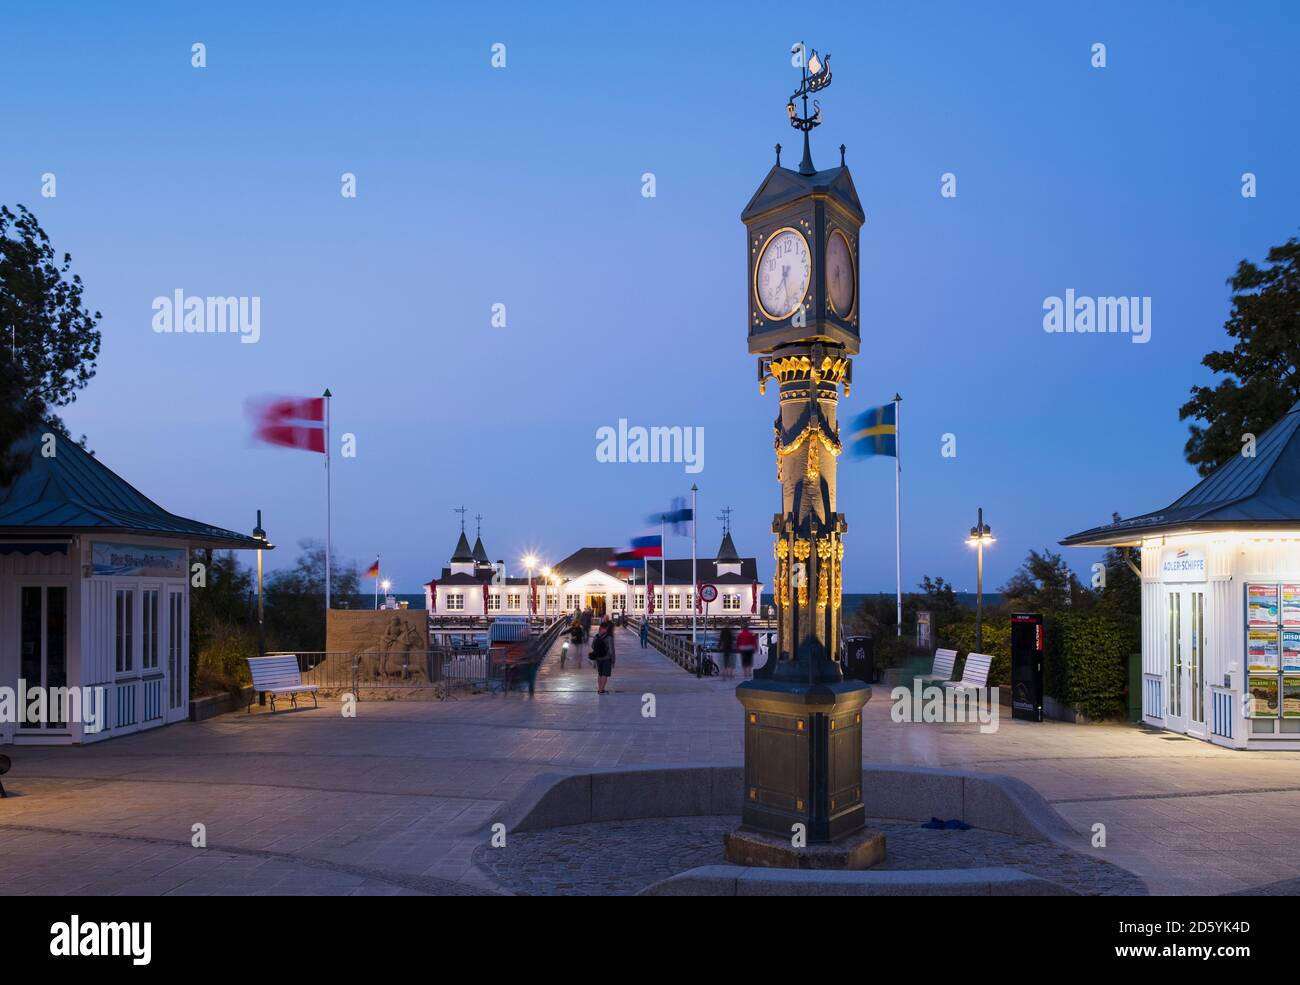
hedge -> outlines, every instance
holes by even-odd
[[[1127,656],[1140,647],[1139,619],[1095,610],[1085,612],[1049,613],[1044,616],[1044,692],[1062,703],[1075,707],[1090,718],[1101,719],[1124,714]],[[1009,687],[1011,683],[1010,648],[1010,620],[1005,614],[997,613],[983,622],[983,652],[993,657],[989,677],[991,686]],[[943,627],[941,638],[945,644],[957,649],[962,660],[975,649],[975,623],[972,615]]]

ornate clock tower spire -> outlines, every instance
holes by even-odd
[[[757,356],[760,393],[775,379],[780,397],[773,438],[782,509],[773,519],[778,642],[755,679],[736,688],[745,710],[745,796],[741,830],[727,837],[728,858],[747,864],[807,865],[807,858],[771,860],[788,856],[793,826],[802,825],[809,845],[852,841],[844,866],[861,868],[883,857],[883,836],[865,832],[861,785],[861,710],[871,694],[865,683],[844,680],[840,665],[842,566],[847,521],[837,510],[837,458],[841,451],[837,412],[841,387],[847,399],[852,381],[852,356],[859,352],[858,245],[865,216],[846,164],[818,172],[813,166],[808,133],[822,122],[819,101],[809,116],[808,97],[831,84],[830,62],[813,51],[804,65],[799,44],[801,83],[785,107],[791,124],[804,134],[803,158],[797,171],[774,164],[741,215],[746,228],[748,347]],[[795,100],[803,100],[803,116],[796,115]]]

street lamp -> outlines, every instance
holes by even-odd
[[[975,646],[976,652],[983,653],[982,640],[982,586],[983,554],[984,546],[995,542],[990,526],[983,521],[982,506],[978,511],[978,517],[976,526],[972,527],[966,541],[967,545],[975,547],[977,551],[977,613]]]
[[[257,522],[251,537],[259,543],[257,551],[257,611],[258,633],[258,655],[265,655],[264,634],[263,585],[263,550],[274,547],[269,542],[265,531],[262,527],[262,518],[260,508],[257,512]]]
[[[387,596],[392,583],[390,580],[385,579],[380,582],[380,588],[385,598],[385,605],[387,600]]]
[[[529,554],[524,557],[522,562],[528,572],[528,597],[527,608],[531,616],[535,614],[535,607],[533,599],[533,570],[537,563],[537,559],[533,554]]]

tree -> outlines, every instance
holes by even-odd
[[[1264,268],[1243,259],[1228,283],[1233,291],[1231,312],[1224,328],[1236,341],[1231,350],[1211,352],[1204,357],[1201,365],[1224,377],[1215,387],[1192,386],[1192,398],[1179,409],[1179,420],[1191,418],[1207,423],[1189,425],[1190,436],[1185,446],[1185,457],[1203,477],[1242,451],[1245,434],[1259,435],[1284,415],[1300,397],[1300,243],[1295,237],[1269,251]]]
[[[1049,612],[1090,605],[1094,600],[1092,594],[1079,580],[1060,555],[1046,548],[1042,553],[1031,550],[1022,566],[1000,590],[1005,602],[1014,610]]]
[[[324,597],[325,575],[325,547],[317,541],[303,539],[299,544],[301,552],[293,568],[276,572],[267,578],[264,588],[265,622],[267,634],[280,648],[322,652],[326,646]],[[335,559],[331,559],[331,591],[334,598],[345,598],[358,593],[359,577],[354,563],[341,564]]]
[[[12,453],[12,445],[51,416],[51,408],[69,405],[94,374],[100,345],[99,312],[90,313],[82,304],[83,287],[79,275],[70,275],[71,255],[65,253],[60,261],[34,215],[20,204],[16,212],[0,205],[0,367],[0,487],[7,485],[27,466]],[[49,422],[58,432],[68,434],[61,421],[56,416]]]
[[[959,608],[953,585],[940,576],[932,580],[929,575],[924,575],[919,585],[924,595],[918,606],[934,613],[937,620],[942,622]]]
[[[1129,561],[1140,570],[1141,566],[1141,549],[1134,547],[1126,551],[1116,546],[1108,549],[1104,557],[1105,573],[1104,587],[1096,596],[1099,607],[1111,613],[1137,617],[1141,611],[1141,578],[1129,565]],[[1122,519],[1118,513],[1112,513],[1112,521],[1117,523]]]
[[[247,680],[246,657],[256,655],[256,615],[252,601],[253,581],[252,573],[241,565],[233,551],[219,553],[209,549],[199,549],[194,556],[205,565],[205,584],[191,590],[190,639],[191,691],[196,696],[221,691]]]

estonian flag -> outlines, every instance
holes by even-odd
[[[897,405],[892,402],[882,406],[867,410],[853,421],[848,443],[850,454],[856,458],[863,458],[879,455],[898,457],[896,413]]]
[[[647,517],[647,523],[662,523],[668,526],[674,535],[687,536],[691,534],[690,525],[694,520],[693,512],[686,497],[674,497],[671,507],[667,512],[653,514]]]

